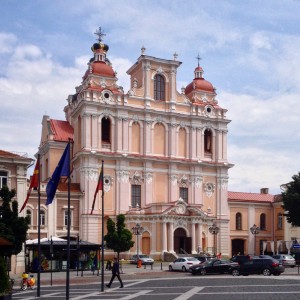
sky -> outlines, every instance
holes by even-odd
[[[268,188],[271,194],[281,193],[280,185],[290,181],[293,175],[298,174],[300,166],[300,111],[297,106],[300,101],[300,0],[216,0],[212,1],[198,0],[84,0],[45,1],[39,0],[3,0],[1,4],[0,35],[0,149],[11,152],[26,153],[32,159],[37,152],[41,135],[41,122],[44,114],[53,119],[65,120],[63,109],[67,104],[67,96],[75,93],[75,87],[80,85],[89,60],[93,56],[90,48],[97,38],[94,33],[100,26],[105,33],[104,42],[110,46],[107,55],[118,75],[118,84],[124,87],[125,94],[129,88],[129,76],[125,73],[137,60],[144,45],[147,55],[171,60],[175,51],[182,64],[177,72],[177,91],[193,81],[198,53],[201,58],[200,64],[204,70],[204,78],[216,87],[219,105],[228,110],[227,117],[231,121],[228,127],[228,160],[235,166],[229,170],[228,191],[259,193],[261,188]]]

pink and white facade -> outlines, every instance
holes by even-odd
[[[97,201],[94,214],[90,215],[93,198],[101,163],[104,159],[105,216],[112,217],[120,213],[125,214],[128,228],[132,228],[138,222],[146,229],[140,239],[140,250],[158,258],[165,252],[179,252],[196,253],[199,246],[204,250],[212,250],[216,243],[219,252],[229,254],[228,238],[229,234],[229,211],[227,201],[228,168],[232,166],[227,159],[227,126],[230,121],[226,117],[226,110],[219,106],[215,90],[211,83],[203,79],[203,70],[199,65],[194,72],[194,78],[189,85],[178,93],[176,73],[181,64],[175,54],[171,61],[146,55],[144,47],[138,60],[127,72],[130,78],[130,89],[127,93],[118,85],[116,74],[107,58],[108,46],[99,41],[92,46],[94,56],[90,61],[82,82],[76,89],[76,94],[69,96],[67,105],[64,109],[66,116],[66,122],[74,129],[73,166],[72,181],[79,184],[82,195],[79,205],[79,233],[82,239],[99,243],[101,238],[101,200]],[[215,242],[208,229],[214,223],[219,227],[220,231]],[[44,168],[45,180],[51,175],[56,164],[48,164],[48,168]]]

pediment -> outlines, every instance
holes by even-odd
[[[163,212],[162,211],[162,215],[179,215],[192,216],[196,216],[207,217],[207,213],[206,213],[202,210],[200,205],[198,206],[191,206],[183,200],[180,197],[180,199],[173,204],[173,205],[168,208]]]

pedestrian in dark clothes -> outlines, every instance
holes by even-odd
[[[106,284],[107,287],[110,288],[112,283],[115,278],[116,277],[117,277],[121,285],[120,288],[123,288],[124,286],[120,276],[119,263],[117,257],[116,258],[115,256],[113,265],[112,270],[112,276],[110,281],[109,284]]]

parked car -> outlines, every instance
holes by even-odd
[[[238,265],[238,263],[236,262],[232,262],[228,260],[220,260],[217,259],[213,260],[207,261],[197,265],[191,266],[189,270],[192,274],[193,275],[199,274],[203,275],[208,274],[216,274],[231,273],[232,268]]]
[[[284,266],[276,260],[272,258],[259,258],[255,257],[255,258],[245,261],[236,266],[232,268],[231,273],[234,276],[244,275],[255,274],[262,274],[265,276],[269,276],[272,274],[277,276],[284,272]]]
[[[203,256],[195,256],[196,259],[198,259],[200,263],[201,263],[213,260],[213,259],[217,259],[215,257],[202,255]]]
[[[239,263],[239,264],[244,262],[247,261],[251,260],[253,258],[249,255],[237,255],[233,256],[230,260],[230,261]]]
[[[194,257],[180,257],[176,259],[173,262],[169,264],[169,271],[173,271],[176,270],[185,272],[188,271],[191,266],[200,264],[199,260]]]
[[[289,267],[294,268],[296,266],[296,262],[294,257],[290,255],[286,254],[277,254],[279,255],[274,255],[273,258],[277,260],[281,263],[282,263],[284,267]]]
[[[129,260],[130,263],[133,264],[137,264],[138,259],[140,259],[142,261],[142,265],[152,265],[154,262],[154,260],[150,257],[149,256],[144,254],[139,254],[141,255],[133,255]]]

